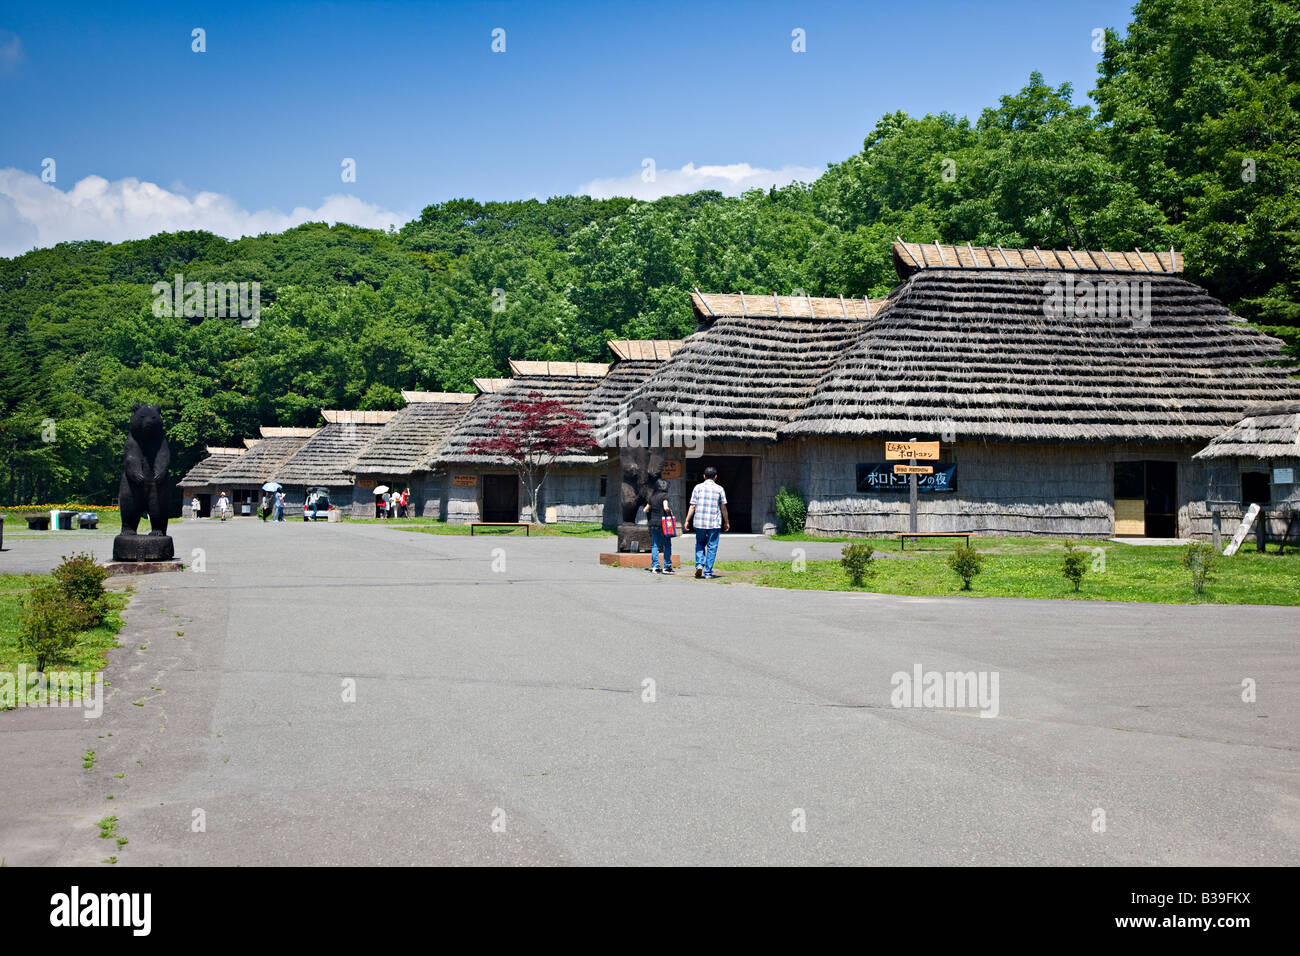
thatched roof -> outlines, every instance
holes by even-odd
[[[1177,273],[1183,271],[1183,255],[1173,251],[1153,252],[1136,249],[1130,252],[1074,250],[1004,249],[1000,247],[974,247],[970,245],[952,245],[904,242],[900,240],[892,244],[893,261],[900,279],[905,280],[917,272],[928,268],[957,269],[1017,269],[1095,272]]]
[[[193,466],[177,484],[181,487],[199,487],[213,484],[215,477],[247,451],[245,448],[229,448],[207,447],[208,456]]]
[[[474,378],[473,382],[479,393],[483,394],[494,393],[508,386],[513,380],[509,378]]]
[[[316,485],[335,486],[352,484],[355,477],[350,465],[377,436],[384,426],[377,423],[342,421],[327,424],[301,446],[275,473],[274,479],[287,485]]]
[[[632,360],[665,361],[683,344],[683,340],[608,340],[607,344],[617,362]]]
[[[1209,459],[1242,457],[1255,459],[1300,458],[1300,401],[1258,407],[1192,457],[1199,459]]]
[[[607,344],[617,360],[597,387],[590,392],[578,410],[595,426],[597,416],[604,412],[613,413],[632,391],[647,379],[684,344],[683,340],[610,340]]]
[[[684,345],[648,379],[627,394],[624,406],[645,398],[661,412],[702,415],[704,440],[775,440],[778,431],[803,405],[815,384],[846,348],[868,329],[866,321],[828,318],[802,319],[784,316],[780,318],[719,317],[685,340]]]
[[[736,317],[744,318],[865,320],[877,313],[886,300],[845,297],[780,296],[772,294],[743,293],[725,294],[703,293],[697,290],[690,296],[698,321],[711,321],[719,318]]]
[[[336,410],[322,409],[321,414],[326,423],[378,424],[382,425],[388,421],[396,414],[396,410]]]
[[[264,436],[256,445],[240,456],[213,478],[213,483],[230,486],[241,485],[260,485],[272,479],[281,465],[298,451],[316,431],[316,429],[285,429],[293,431],[306,431],[304,435],[269,435],[265,433],[278,429],[263,427],[262,432]]]
[[[609,364],[601,363],[536,361],[510,359],[509,363],[513,377],[532,376],[553,376],[602,378],[608,373]]]
[[[354,474],[405,475],[430,469],[434,452],[441,441],[448,436],[465,415],[471,405],[461,401],[415,401],[403,408],[382,428],[374,439],[357,457],[351,467]]]
[[[259,431],[262,438],[297,437],[311,438],[319,429],[314,427],[260,426]]]
[[[402,390],[401,395],[408,404],[413,403],[439,402],[444,403],[468,403],[474,399],[476,393],[470,392],[466,393],[458,392],[438,392]]]
[[[1290,380],[1280,342],[1242,324],[1201,288],[1171,274],[1142,274],[1128,279],[1150,283],[1150,322],[1124,317],[1047,317],[1047,283],[1041,271],[926,269],[919,271],[891,295],[889,305],[828,372],[783,434],[908,438],[955,432],[958,439],[1055,440],[1059,441],[1204,440],[1215,437],[1252,403],[1300,396],[1300,384]],[[1069,274],[1075,284],[1089,278],[1083,274]]]
[[[470,445],[475,439],[493,437],[489,424],[498,415],[506,416],[503,406],[507,401],[526,400],[535,393],[546,399],[561,401],[576,412],[589,394],[603,379],[588,375],[547,375],[524,375],[507,381],[505,386],[481,395],[469,405],[464,416],[436,450],[431,463],[435,466],[458,464],[501,465],[507,462],[493,456],[478,455],[470,453]],[[604,460],[603,456],[574,455],[560,459],[558,463],[575,465],[596,463]]]
[[[262,440],[259,438],[250,438],[246,437],[242,440],[246,449],[251,449]]]

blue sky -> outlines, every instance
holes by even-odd
[[[676,191],[706,185],[737,191],[748,184],[803,178],[856,151],[879,116],[895,109],[975,115],[1041,71],[1049,83],[1073,82],[1079,102],[1096,82],[1093,29],[1126,27],[1131,3],[917,2],[907,3],[414,3],[173,6],[5,3],[0,26],[0,255],[83,230],[103,239],[191,224],[228,232],[278,228],[306,217],[400,222],[429,203],[457,197],[508,199],[579,192]],[[356,159],[356,182],[340,181],[342,159]],[[194,27],[206,30],[206,53],[191,51]],[[641,182],[646,157],[656,161],[656,185]],[[493,29],[505,29],[505,53],[491,51]],[[806,31],[806,53],[791,51],[794,29]],[[707,177],[698,166],[753,167]],[[55,182],[39,180],[45,158],[55,159]]]

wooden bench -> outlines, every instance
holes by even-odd
[[[49,530],[50,520],[49,513],[43,514],[28,514],[23,516],[27,522],[29,530],[38,530],[40,531]]]
[[[964,538],[967,546],[969,546],[970,538],[978,535],[973,532],[969,533],[961,532],[948,533],[942,532],[902,532],[898,533],[894,533],[893,537],[900,539],[900,550],[905,550],[905,542],[907,538]]]
[[[526,532],[526,536],[530,536],[530,524],[521,522],[475,522],[470,524],[472,537],[476,528],[483,527],[507,527],[524,528]]]

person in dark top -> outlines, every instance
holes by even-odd
[[[648,513],[651,532],[651,564],[648,570],[653,573],[673,574],[672,557],[672,537],[663,533],[663,518],[672,514],[668,491],[668,482],[664,479],[658,479],[655,490],[651,492],[645,509]]]

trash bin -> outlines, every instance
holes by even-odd
[[[3,550],[3,538],[4,524],[6,516],[0,513],[0,550]]]
[[[77,517],[78,526],[82,529],[97,529],[98,516],[97,513],[79,513]]]
[[[72,511],[56,510],[51,510],[51,526],[57,530],[73,530],[73,520],[76,513]]]

